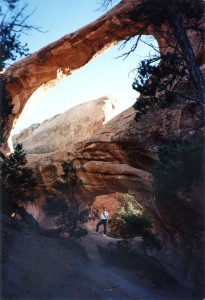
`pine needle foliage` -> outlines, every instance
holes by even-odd
[[[205,120],[205,82],[189,38],[189,32],[194,33],[196,37],[194,47],[199,51],[203,52],[204,40],[204,32],[201,23],[204,13],[204,1],[200,0],[166,0],[145,0],[138,4],[133,3],[133,9],[128,15],[131,21],[142,24],[140,31],[135,44],[129,52],[124,55],[126,56],[135,50],[143,34],[150,28],[151,34],[156,35],[161,42],[161,47],[160,51],[151,41],[145,42],[152,50],[154,49],[156,54],[141,61],[139,65],[136,69],[137,75],[132,85],[133,89],[142,94],[133,106],[137,111],[135,120],[137,121],[151,109],[158,105],[165,107],[176,99],[182,101],[193,101],[197,102],[202,112],[198,116],[200,120]],[[128,37],[125,42],[135,37]],[[187,87],[183,89],[183,84]],[[182,84],[180,88],[178,83]]]
[[[160,147],[158,152],[159,160],[155,166],[153,170],[154,186],[156,195],[160,199],[166,199],[168,201],[174,198],[180,192],[185,193],[190,192],[193,187],[202,181],[204,172],[204,140],[202,137],[200,140],[194,141],[178,139],[172,140],[166,146]]]
[[[16,206],[17,209],[19,201],[23,202],[30,201],[32,202],[35,201],[35,195],[33,198],[30,192],[33,191],[37,184],[37,180],[34,175],[33,169],[26,166],[27,162],[26,153],[23,148],[22,144],[17,144],[14,153],[10,154],[9,157],[4,160],[1,166],[1,180],[2,186],[4,190],[11,200],[9,201],[14,204],[11,206]],[[5,206],[6,205],[3,198],[2,200]]]
[[[203,212],[198,209],[193,197],[195,191],[199,190],[198,201],[203,201],[204,197],[204,137],[194,141],[179,139],[171,140],[169,144],[159,148],[159,160],[156,164],[153,170],[153,186],[157,205],[162,215],[166,216],[167,225],[169,228],[182,234],[185,239],[189,240],[195,237],[195,238],[200,239],[201,233],[204,229],[204,219]]]
[[[52,216],[56,225],[61,228],[62,234],[68,234],[70,238],[79,239],[87,234],[87,230],[84,226],[86,222],[93,220],[97,217],[96,212],[89,207],[87,208],[81,208],[82,201],[79,201],[77,198],[78,189],[82,184],[78,177],[78,170],[74,163],[74,160],[71,160],[67,162],[66,161],[62,162],[62,166],[63,172],[56,182],[56,189],[61,193],[62,197],[58,197],[55,195],[48,196],[45,200],[44,210],[48,216]]]

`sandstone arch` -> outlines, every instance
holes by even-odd
[[[143,205],[149,207],[155,217],[159,221],[158,225],[161,229],[161,233],[164,237],[164,251],[161,255],[163,261],[167,263],[166,268],[172,265],[176,267],[167,271],[184,284],[197,290],[200,285],[199,258],[201,254],[197,246],[189,251],[191,255],[187,256],[187,246],[182,240],[178,239],[176,249],[169,237],[169,228],[163,226],[167,224],[166,213],[161,214],[152,197],[150,166],[156,159],[156,149],[158,145],[165,143],[170,135],[179,135],[187,125],[193,122],[193,116],[186,117],[186,124],[183,124],[183,105],[180,105],[171,110],[167,109],[163,111],[158,110],[148,115],[138,124],[133,120],[133,111],[127,112],[128,116],[124,116],[124,124],[122,115],[115,121],[118,126],[109,125],[87,142],[76,145],[76,153],[84,172],[81,176],[87,184],[88,198],[95,193],[100,194],[105,193],[105,189],[109,192],[116,192],[116,187],[133,189],[134,194],[139,193],[139,198]],[[87,63],[94,57],[126,37],[132,35],[137,35],[143,24],[132,23],[126,19],[126,12],[133,11],[132,0],[122,0],[119,4],[99,19],[71,34],[65,36],[59,40],[47,46],[30,56],[18,62],[8,69],[5,74],[12,76],[7,88],[13,98],[14,110],[17,116],[11,118],[6,126],[4,135],[7,139],[16,119],[20,115],[26,103],[32,95],[52,86]],[[49,176],[58,168],[52,167],[42,168],[44,177]],[[103,148],[107,147],[107,156],[104,155],[104,160],[99,159],[99,147],[100,143]],[[196,197],[197,207],[203,211],[203,198]],[[115,180],[115,191],[111,190],[112,186],[112,174]],[[152,34],[152,28],[147,28],[147,34]],[[54,162],[58,163],[58,157],[52,157]],[[187,136],[192,136],[193,132],[187,132]],[[134,0],[135,4],[140,3],[140,0]],[[114,160],[108,156],[111,152]],[[92,152],[96,146],[95,156]],[[155,37],[160,46],[160,40]],[[192,245],[197,245],[193,239]],[[96,185],[92,184],[96,178]],[[51,184],[49,180],[43,182]],[[110,129],[115,128],[115,133]],[[113,149],[115,146],[116,154]],[[103,181],[102,188],[100,185]]]
[[[120,41],[131,35],[137,35],[143,24],[133,23],[126,18],[126,14],[134,9],[140,1],[135,1],[135,7],[132,0],[122,0],[119,4],[100,18],[75,32],[64,36],[55,42],[48,45],[26,58],[22,59],[6,70],[5,75],[9,76],[12,75],[10,81],[7,85],[7,90],[12,96],[14,107],[13,111],[15,115],[10,117],[7,127],[4,133],[4,136],[7,140],[11,131],[23,109],[27,101],[32,97],[40,96],[44,90],[49,89],[59,83],[64,78],[85,65],[93,58]],[[149,27],[146,34],[152,34]]]

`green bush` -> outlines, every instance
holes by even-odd
[[[158,198],[169,199],[173,199],[180,192],[189,192],[194,185],[201,181],[203,177],[204,167],[204,139],[202,138],[196,142],[185,140],[179,139],[173,140],[167,145],[159,148],[158,154],[159,156],[159,160],[155,166],[152,173],[154,180],[154,185],[155,193]]]
[[[118,210],[112,217],[109,221],[110,228],[112,236],[122,238],[123,240],[117,243],[119,249],[129,250],[131,248],[132,242],[135,237],[141,237],[143,241],[143,248],[146,254],[146,249],[149,248],[151,249],[154,248],[160,249],[160,242],[152,231],[153,225],[153,221],[145,209],[141,207],[133,196],[126,194],[124,194],[121,200],[121,206]]]
[[[169,225],[169,229],[173,229],[183,234],[184,238],[189,239],[194,237],[199,237],[204,225],[204,219],[203,212],[199,210],[194,201],[192,193],[196,190],[201,191],[201,196],[198,191],[199,201],[202,201],[204,193],[203,183],[204,169],[204,137],[200,138],[200,139],[193,141],[178,139],[169,141],[171,142],[165,146],[159,148],[159,160],[156,164],[153,170],[153,184],[156,204],[162,215],[166,216],[166,220]]]
[[[26,153],[21,144],[18,144],[15,149],[13,153],[9,155],[9,157],[4,160],[1,166],[1,170],[0,179],[2,187],[3,195],[2,193],[1,207],[4,212],[10,214],[14,209],[18,211],[18,201],[26,202],[27,201],[34,202],[36,196],[33,192],[37,184],[37,179],[35,178],[33,170],[30,168],[26,167],[27,161],[26,157]]]

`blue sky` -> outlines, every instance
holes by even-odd
[[[34,123],[41,122],[78,104],[104,96],[109,96],[116,99],[119,106],[123,110],[131,106],[135,101],[138,95],[132,88],[132,84],[134,77],[132,70],[136,67],[140,59],[149,54],[150,49],[142,43],[139,47],[138,50],[125,59],[116,57],[121,55],[131,46],[127,44],[126,49],[120,49],[120,45],[116,45],[91,61],[85,66],[68,77],[62,82],[51,90],[35,104],[29,103],[14,129],[14,133],[18,132]],[[73,32],[82,27],[95,20],[100,16],[106,12],[100,9],[100,5],[98,0],[91,0],[87,1],[83,0],[28,0],[30,1],[19,0],[19,8],[28,2],[27,13],[34,11],[28,22],[33,25],[37,25],[44,33],[36,31],[30,31],[29,34],[22,37],[23,41],[27,42],[31,53],[32,53],[49,44],[59,39],[66,34]],[[115,4],[121,2],[117,0],[112,2]]]

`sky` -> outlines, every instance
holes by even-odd
[[[55,115],[63,112],[72,107],[81,103],[96,99],[103,96],[109,96],[116,100],[119,112],[120,112],[133,105],[138,96],[137,92],[132,89],[132,85],[135,74],[133,71],[137,66],[140,60],[150,54],[150,48],[143,43],[140,44],[138,50],[125,59],[120,56],[130,48],[131,44],[129,44],[124,48],[121,47],[121,43],[109,49],[104,53],[98,56],[82,68],[70,75],[55,87],[48,91],[44,97],[35,102],[28,102],[13,131],[13,135],[35,123],[39,123]],[[31,25],[38,26],[43,32],[32,30],[26,35],[22,35],[21,40],[27,43],[29,48],[29,52],[32,53],[39,50],[43,47],[59,39],[65,35],[73,32],[95,20],[105,13],[105,10],[100,9],[101,6],[98,0],[51,0],[19,0],[19,8],[25,4],[29,4],[25,12],[32,13],[28,20]],[[116,0],[112,2],[114,6],[121,1]]]

